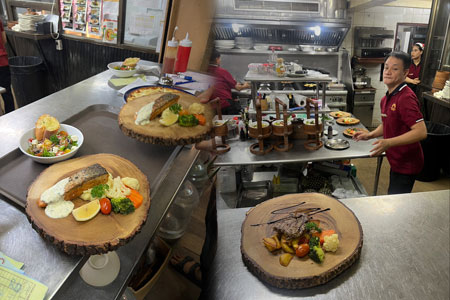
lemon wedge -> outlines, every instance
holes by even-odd
[[[168,108],[164,110],[159,121],[162,125],[166,126],[170,126],[177,122],[178,118],[178,114],[173,113],[169,108]]]
[[[77,221],[87,221],[93,218],[99,213],[100,209],[100,205],[99,200],[94,200],[77,208],[72,211],[72,213],[74,217]]]

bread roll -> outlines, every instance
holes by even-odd
[[[137,64],[140,60],[140,58],[139,58],[133,57],[135,58],[129,58],[125,59],[125,61],[123,63],[124,66],[132,67],[136,67]]]
[[[40,141],[44,139],[44,138],[48,138],[52,135],[56,134],[60,128],[60,124],[58,120],[55,118],[47,114],[43,114],[45,115],[40,116],[36,123],[35,129],[35,133],[36,139]]]

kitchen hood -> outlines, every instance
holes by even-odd
[[[308,45],[332,47],[340,47],[351,25],[351,20],[346,20],[346,0],[273,0],[269,1],[263,0],[216,0],[216,13],[213,26],[213,31],[216,40],[233,40],[237,37],[250,37],[254,43],[290,45]]]

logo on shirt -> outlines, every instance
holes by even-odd
[[[391,109],[392,111],[396,111],[396,104],[394,104],[396,103],[392,104]]]

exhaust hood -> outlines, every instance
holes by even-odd
[[[213,28],[216,40],[232,40],[238,37],[250,37],[254,43],[258,43],[274,45],[308,45],[332,47],[340,47],[351,25],[351,20],[345,19],[346,11],[346,0],[273,0],[269,1],[263,0],[216,0],[216,13]]]

